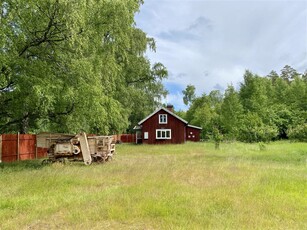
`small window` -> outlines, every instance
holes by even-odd
[[[171,139],[171,130],[169,129],[157,129],[156,132],[156,139]]]
[[[144,139],[147,140],[148,138],[148,132],[144,132]]]
[[[167,114],[160,114],[159,117],[159,124],[167,124]]]

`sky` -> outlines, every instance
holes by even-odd
[[[301,73],[307,70],[307,0],[243,0],[239,1],[231,0],[146,0],[135,18],[137,27],[142,29],[150,37],[155,39],[157,48],[156,52],[145,53],[152,63],[159,62],[163,63],[169,71],[169,78],[162,82],[170,94],[161,102],[173,104],[176,110],[184,110],[188,109],[183,103],[182,91],[189,84],[195,85],[197,97],[216,89],[223,91],[231,84],[237,89],[242,81],[245,70],[264,76],[274,70],[279,73],[285,65],[289,65]]]

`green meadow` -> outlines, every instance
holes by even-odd
[[[30,161],[0,164],[0,229],[168,229],[307,229],[307,143],[273,142],[265,145],[236,143],[222,143],[217,151],[212,143],[189,143],[178,145],[141,145],[121,144],[116,146],[117,152],[112,161],[104,164],[94,164],[87,166],[81,163],[55,164],[42,166],[39,161]]]

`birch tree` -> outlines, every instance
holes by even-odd
[[[152,93],[163,95],[165,91],[160,81],[168,75],[160,73],[156,74],[153,70],[154,65],[147,60],[144,54],[148,47],[154,47],[154,41],[135,26],[134,17],[142,2],[138,0],[117,0],[113,1],[103,0],[72,1],[68,0],[5,0],[0,7],[0,132],[22,132],[20,133],[43,131],[72,132],[83,131],[106,134],[126,129],[129,124],[129,117],[132,110],[122,98],[120,92],[130,91],[131,86],[128,82],[147,77],[138,83],[152,86],[149,91],[144,87],[138,87],[139,94],[144,94],[154,101]],[[133,79],[128,79],[127,65],[136,72]],[[123,96],[128,101],[132,101],[133,93]]]

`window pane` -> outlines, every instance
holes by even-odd
[[[167,129],[157,129],[156,132],[156,138],[159,139],[171,139],[171,130]]]
[[[167,123],[167,114],[160,114],[159,117],[159,123]]]

